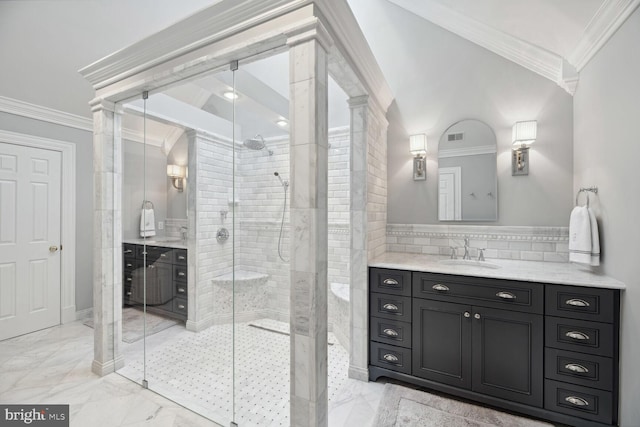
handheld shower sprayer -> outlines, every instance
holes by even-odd
[[[289,185],[289,184],[288,180],[283,180],[277,171],[273,173],[280,181],[282,186],[286,189]]]

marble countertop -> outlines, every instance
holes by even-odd
[[[128,239],[123,239],[123,243],[136,244],[141,245],[145,243],[149,246],[167,247],[172,248],[183,249],[187,249],[187,241],[179,238],[173,238],[161,237],[157,238],[154,237],[150,238],[145,239],[140,238]]]
[[[472,265],[446,264],[441,261],[449,258],[429,255],[387,252],[368,263],[370,267],[384,268],[459,275],[546,283],[614,289],[626,289],[625,284],[608,276],[592,271],[589,267],[571,263],[563,263],[491,259],[485,262],[494,268],[477,266],[483,262],[469,263]]]

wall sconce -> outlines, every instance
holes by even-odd
[[[413,160],[413,180],[426,180],[426,163],[427,141],[427,136],[423,134],[410,135],[410,153],[415,156]]]
[[[513,125],[512,132],[512,141],[513,145],[512,160],[512,176],[525,175],[529,175],[529,145],[535,142],[537,135],[537,121],[527,121],[517,122]]]
[[[184,188],[184,178],[186,177],[185,168],[184,166],[174,165],[167,165],[167,176],[172,179],[172,183],[174,187],[180,192],[182,192]]]

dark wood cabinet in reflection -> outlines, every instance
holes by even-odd
[[[124,243],[123,248],[123,306],[142,306],[146,303],[148,311],[186,320],[187,314],[187,250],[183,249]]]

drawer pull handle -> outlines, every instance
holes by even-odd
[[[130,278],[129,276],[127,279],[128,282],[131,282],[132,280],[131,276]]]
[[[573,363],[568,363],[570,364],[565,365],[565,369],[578,373],[588,373],[589,371],[587,368],[582,365]]]
[[[128,249],[129,250],[125,250],[124,253],[124,254],[128,254],[133,252],[132,250]]]
[[[134,266],[130,263],[127,263],[126,265],[127,267],[131,267]]]
[[[398,286],[399,284],[399,282],[398,281],[393,279],[388,278],[384,280],[383,279],[383,284],[393,286]]]
[[[393,329],[389,328],[387,328],[383,330],[384,334],[385,334],[388,336],[396,337],[399,336],[398,332]]]
[[[164,253],[160,254],[160,257],[164,257],[168,256]]]
[[[589,302],[586,301],[581,299],[570,299],[566,301],[566,305],[569,305],[577,307],[588,307],[590,306]]]
[[[578,340],[589,340],[590,338],[588,335],[582,332],[574,331],[570,331],[565,334],[566,337]]]
[[[186,292],[184,288],[179,288],[177,289],[178,293],[184,293]]]
[[[180,255],[179,257],[178,255],[178,260],[185,260],[185,257]]]
[[[440,284],[436,284],[432,286],[432,289],[438,291],[449,291],[449,287],[448,287],[445,285]]]
[[[389,311],[397,311],[399,310],[397,306],[395,304],[387,303],[383,305],[383,309]]]
[[[156,267],[153,265],[149,265],[148,268],[153,269]]]
[[[181,277],[185,276],[185,273],[183,272],[178,272],[178,276],[182,276]]]
[[[567,396],[565,399],[567,402],[577,406],[589,406],[589,403],[584,399],[579,397],[573,396]]]
[[[132,295],[132,291],[131,293],[130,291],[126,293],[127,296],[131,296]]]
[[[178,307],[178,309],[183,310],[185,307],[185,305],[181,304],[179,304]]]
[[[497,297],[508,300],[514,300],[516,299],[516,295],[513,295],[515,294],[509,292],[501,291],[496,294]]]
[[[388,354],[383,355],[383,359],[389,362],[398,362],[399,360],[397,356],[388,353]]]

